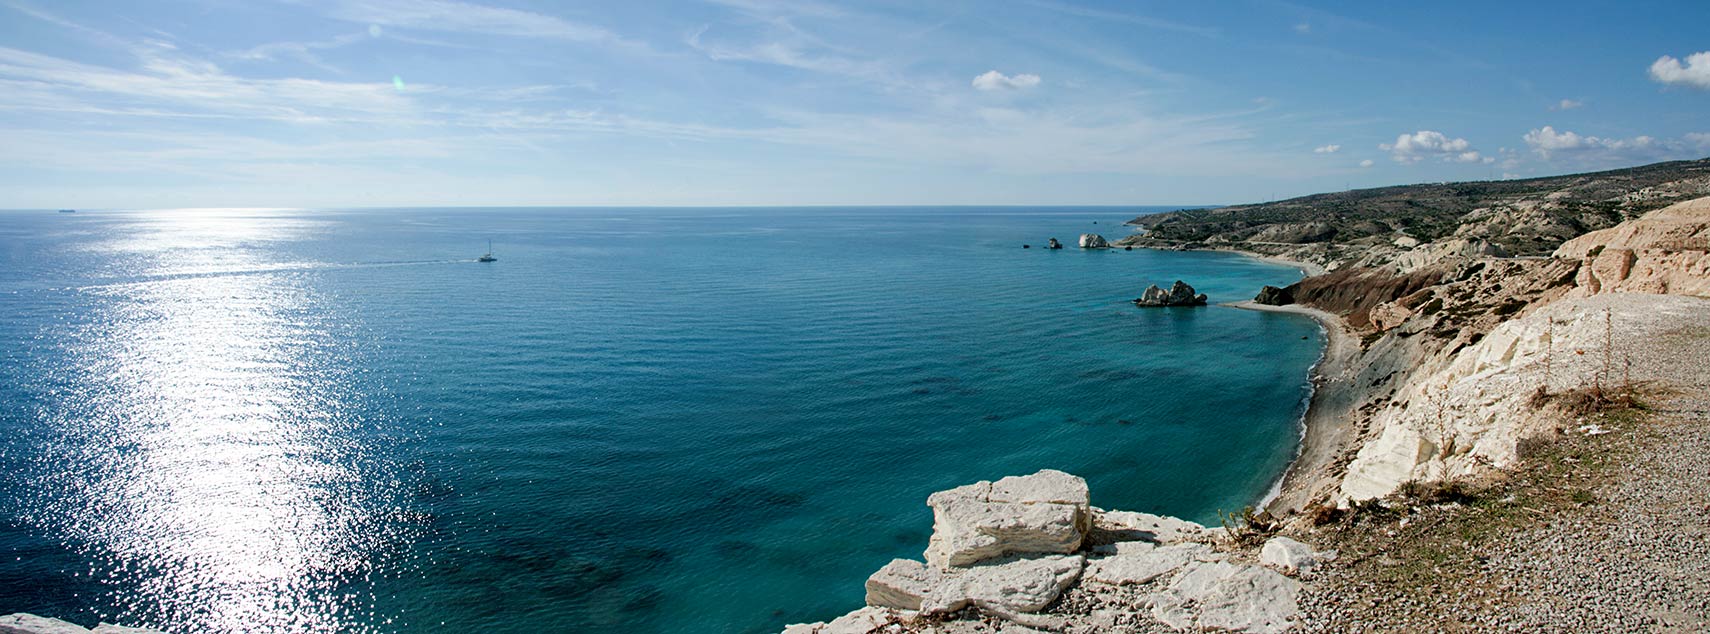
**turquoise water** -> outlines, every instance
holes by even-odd
[[[1323,343],[1310,320],[1220,307],[1139,309],[1125,302],[1149,284],[1185,279],[1220,303],[1298,278],[1295,271],[1224,253],[1043,251],[1047,236],[1070,242],[1082,231],[1121,235],[1120,221],[1146,209],[807,209],[439,209],[339,211],[2,212],[0,223],[0,610],[160,626],[176,632],[774,632],[786,623],[826,619],[861,605],[863,578],[893,557],[919,557],[931,529],[927,493],[972,481],[1054,467],[1087,477],[1097,505],[1206,519],[1260,498],[1294,452],[1308,371]],[[500,261],[475,263],[491,238]]]

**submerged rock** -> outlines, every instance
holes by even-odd
[[[1079,247],[1083,249],[1099,249],[1110,248],[1109,244],[1103,236],[1093,233],[1081,234],[1079,238]]]
[[[1177,280],[1168,291],[1162,289],[1155,285],[1149,286],[1140,298],[1132,300],[1137,306],[1148,307],[1179,306],[1189,306],[1206,305],[1208,297],[1203,294],[1196,294],[1194,289],[1181,280]]]
[[[1088,490],[1084,479],[1059,471],[1046,469],[1029,476],[1004,478],[994,483],[985,481],[935,493],[926,501],[934,512],[934,531],[925,554],[926,560],[941,569],[964,566],[1012,554],[1068,554],[1077,550],[1091,525]]]
[[[1287,288],[1280,288],[1275,286],[1265,285],[1255,297],[1253,301],[1259,304],[1277,306],[1287,305],[1294,303],[1293,292]]]

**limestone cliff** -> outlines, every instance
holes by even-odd
[[[1344,271],[1290,287],[1297,301],[1339,313],[1366,337],[1364,349],[1339,387],[1358,396],[1347,398],[1346,424],[1351,428],[1334,460],[1300,469],[1316,469],[1317,478],[1301,477],[1296,484],[1310,492],[1292,497],[1294,507],[1307,498],[1343,502],[1387,495],[1404,482],[1475,476],[1513,465],[1523,438],[1558,432],[1572,421],[1533,396],[1542,388],[1548,393],[1624,381],[1623,342],[1654,336],[1710,309],[1710,260],[1705,251],[1710,229],[1710,197],[1677,204],[1567,242],[1549,259],[1471,258],[1464,252],[1410,272],[1369,268]]]

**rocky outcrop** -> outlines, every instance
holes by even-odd
[[[1274,306],[1280,306],[1294,303],[1292,292],[1286,288],[1280,288],[1275,286],[1265,285],[1254,298],[1254,302],[1260,304]]]
[[[1082,538],[1090,526],[1088,490],[1084,479],[1060,471],[1043,470],[1030,476],[1004,478],[994,483],[984,481],[933,494],[926,503],[934,510],[934,531],[925,554],[926,561],[942,569],[969,565],[1012,554],[1027,553],[1073,553],[1080,547]]]
[[[1000,619],[1010,624],[998,631],[1110,631],[1115,623],[1155,622],[1182,631],[1282,632],[1294,626],[1300,583],[1269,569],[1228,562],[1232,555],[1216,549],[1221,533],[1184,520],[1151,514],[1097,509],[1088,505],[1085,480],[1062,472],[1047,470],[1032,475],[977,483],[933,494],[928,500],[936,515],[927,562],[897,559],[883,567],[866,581],[866,606],[829,622],[788,626],[785,634],[855,634],[986,631],[985,619]],[[1035,555],[1040,544],[1070,544],[1069,550]],[[1066,540],[1058,532],[1066,529],[1074,534]],[[1290,572],[1302,569],[1298,557]]]
[[[1132,301],[1138,306],[1145,307],[1192,306],[1206,305],[1208,298],[1203,294],[1196,294],[1194,288],[1178,279],[1167,292],[1155,285],[1148,286],[1141,297]]]
[[[1555,251],[1555,257],[1583,260],[1584,264],[1575,280],[1579,296],[1610,292],[1631,292],[1686,295],[1710,297],[1710,196],[1676,204],[1608,229],[1591,232],[1568,241]]]
[[[102,623],[92,630],[65,621],[24,613],[15,613],[0,617],[0,634],[161,634],[159,631]]]
[[[1432,481],[1478,475],[1515,465],[1521,439],[1560,432],[1565,419],[1540,410],[1531,398],[1540,387],[1555,391],[1600,384],[1613,389],[1621,379],[1622,341],[1663,336],[1680,318],[1710,310],[1710,303],[1698,298],[1628,293],[1564,299],[1539,307],[1521,317],[1501,323],[1475,343],[1445,356],[1423,359],[1413,378],[1370,418],[1374,436],[1359,447],[1341,480],[1337,500],[1344,502],[1385,496],[1409,480]]]
[[[1048,249],[1062,249],[1063,247],[1061,243],[1055,238],[1049,238],[1046,247]]]
[[[1110,248],[1110,245],[1102,235],[1091,233],[1081,234],[1079,238],[1079,247],[1083,249],[1103,249]]]

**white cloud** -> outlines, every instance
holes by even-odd
[[[1649,74],[1654,81],[1669,85],[1679,85],[1710,90],[1710,50],[1688,55],[1683,62],[1671,56],[1665,55],[1657,59],[1650,67]]]
[[[1463,138],[1451,138],[1438,131],[1422,130],[1412,134],[1401,134],[1393,144],[1380,144],[1379,148],[1391,153],[1392,159],[1399,163],[1409,164],[1418,162],[1423,159],[1434,157],[1446,162],[1478,162],[1484,159],[1478,151],[1472,150],[1468,141]]]
[[[1329,154],[1339,152],[1342,146],[1335,144],[1328,144],[1315,148],[1313,151],[1320,154]]]
[[[1563,99],[1558,103],[1550,106],[1548,110],[1555,111],[1562,111],[1580,108],[1584,105],[1584,101],[1573,99]]]
[[[1297,33],[1306,34],[1311,32],[1311,24],[1303,22],[1293,26],[1293,28]]]
[[[1604,160],[1656,160],[1687,157],[1710,150],[1710,133],[1688,133],[1677,139],[1662,139],[1644,135],[1624,139],[1583,135],[1567,130],[1558,131],[1549,125],[1528,132],[1521,138],[1540,157],[1546,160],[1565,155],[1577,155],[1583,159]]]
[[[995,70],[991,70],[974,78],[971,83],[974,88],[984,91],[1012,90],[1033,88],[1041,83],[1041,79],[1038,75],[1030,74],[1018,74],[1011,76],[1007,76]]]
[[[1374,165],[1374,161],[1370,159],[1365,159],[1360,162],[1359,165],[1362,168],[1369,168]]]

